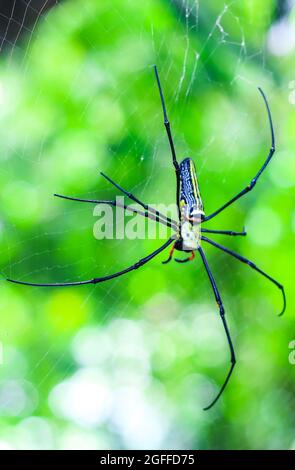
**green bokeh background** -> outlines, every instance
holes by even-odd
[[[0,371],[0,447],[21,449],[116,448],[270,449],[295,447],[294,420],[294,365],[289,363],[290,343],[295,337],[293,316],[294,294],[294,180],[295,118],[291,87],[294,77],[294,50],[278,55],[272,51],[270,37],[278,20],[275,0],[234,1],[226,10],[222,1],[207,2],[102,0],[67,0],[52,10],[24,35],[20,44],[3,52],[0,64],[0,156],[1,238],[0,333],[3,361]],[[114,198],[118,192],[98,175],[101,169],[146,202],[171,204],[175,197],[175,182],[152,65],[158,64],[179,157],[194,157],[207,214],[228,200],[249,182],[268,154],[270,139],[265,108],[256,87],[262,86],[270,101],[277,141],[277,153],[254,190],[206,225],[210,228],[239,230],[245,225],[249,235],[245,238],[213,238],[249,258],[285,285],[289,305],[285,317],[276,318],[281,305],[280,291],[252,270],[212,247],[204,247],[221,293],[236,350],[238,363],[228,388],[219,403],[209,412],[203,411],[224,379],[229,361],[227,344],[210,287],[198,256],[193,264],[161,266],[165,253],[140,270],[102,285],[62,289],[27,288],[6,283],[4,277],[47,282],[87,279],[121,270],[157,248],[164,240],[95,240],[93,206],[53,198],[53,192],[81,197]],[[294,30],[294,10],[283,20]]]

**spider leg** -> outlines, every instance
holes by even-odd
[[[178,263],[184,263],[194,260],[195,256],[195,252],[193,251],[192,251],[190,256],[184,259],[179,259],[175,258],[174,261]]]
[[[101,176],[102,176],[130,199],[134,201],[140,205],[146,210],[150,212],[155,214],[157,218],[161,218],[166,220],[172,224],[178,225],[177,222],[166,216],[148,205],[139,200],[138,198],[131,193],[125,190],[119,185],[115,182],[109,177],[102,172],[100,172]]]
[[[9,279],[6,280],[13,283],[32,286],[47,287],[59,287],[74,286],[90,284],[95,284],[110,280],[125,274],[131,271],[139,268],[148,262],[157,255],[161,252],[167,247],[175,240],[171,237],[161,246],[156,250],[149,255],[141,259],[137,262],[131,266],[123,270],[113,274],[108,275],[103,277],[90,279],[91,280],[73,282],[59,283],[35,283],[25,282]]]
[[[84,199],[56,194],[54,196],[65,199],[74,201],[90,203],[97,204],[105,204],[110,205],[114,207],[119,207],[124,209],[128,211],[142,216],[148,218],[152,220],[160,223],[176,230],[178,229],[176,223],[170,222],[165,218],[165,220],[161,218],[157,218],[157,216],[152,213],[146,212],[141,211],[113,200],[100,200]]]
[[[284,289],[283,285],[270,276],[259,268],[251,261],[221,245],[211,240],[206,237],[202,236],[201,238],[208,243],[223,251],[249,266],[256,271],[266,278],[274,284],[282,291],[283,301],[283,308],[279,315],[279,316],[283,315],[284,312],[286,308],[286,298]]]
[[[163,93],[158,72],[156,64],[154,65],[154,69],[160,96],[164,119],[164,124],[168,138],[170,146],[172,156],[172,160],[174,168],[175,168],[177,188],[176,201],[179,213],[179,219],[180,217],[179,199],[180,189],[180,172],[179,163],[178,163],[174,144],[170,126],[170,123],[168,119],[165,102]]]
[[[164,261],[162,261],[162,264],[167,264],[172,260],[174,249],[175,251],[175,243],[170,251],[168,259]]]
[[[257,182],[260,176],[265,169],[269,163],[272,157],[275,152],[275,139],[272,119],[270,109],[265,95],[260,86],[258,89],[261,94],[265,104],[267,112],[270,127],[271,137],[271,146],[267,157],[264,163],[257,173],[248,185],[234,197],[229,201],[214,212],[205,218],[204,221],[210,220],[221,212],[238,199],[253,189]]]
[[[223,235],[236,236],[246,236],[247,234],[247,233],[244,228],[242,232],[238,232],[227,230],[214,230],[201,228],[201,232],[204,233],[219,234]]]
[[[221,388],[219,392],[215,398],[208,406],[203,409],[206,410],[210,409],[218,400],[222,394],[229,380],[234,368],[236,361],[234,349],[231,338],[227,323],[225,317],[225,313],[221,298],[213,276],[204,253],[204,252],[200,246],[198,250],[201,257],[212,287],[214,294],[219,310],[220,315],[224,328],[228,343],[230,352],[231,367]]]

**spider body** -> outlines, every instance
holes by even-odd
[[[187,158],[178,163],[162,90],[158,73],[156,66],[154,66],[155,73],[161,101],[165,127],[170,147],[176,178],[176,201],[178,209],[178,220],[174,220],[159,212],[149,205],[141,201],[135,196],[121,187],[109,177],[101,173],[101,175],[129,198],[144,208],[144,211],[131,208],[123,204],[118,207],[128,210],[167,226],[174,230],[174,234],[163,244],[159,248],[130,266],[118,272],[101,277],[94,278],[83,281],[56,283],[35,283],[9,279],[7,281],[31,286],[54,287],[79,286],[89,284],[95,284],[111,280],[137,269],[143,266],[164,251],[167,247],[172,246],[168,260],[162,262],[165,264],[171,261],[174,250],[192,253],[188,258],[176,261],[181,263],[193,260],[195,256],[195,251],[199,253],[201,261],[207,274],[218,308],[220,317],[228,344],[230,360],[230,367],[222,386],[213,401],[204,410],[211,408],[219,399],[228,383],[236,363],[236,358],[234,348],[226,318],[223,303],[217,285],[201,243],[204,242],[226,253],[251,268],[273,284],[282,292],[283,306],[280,316],[284,313],[286,306],[286,299],[283,285],[259,268],[251,261],[228,248],[204,236],[204,233],[232,236],[246,236],[246,231],[238,232],[230,230],[215,230],[203,228],[202,224],[213,218],[243,196],[253,189],[274,155],[275,149],[275,139],[273,125],[269,106],[263,91],[259,88],[260,92],[265,104],[271,133],[271,144],[265,161],[250,183],[246,186],[227,202],[206,217],[199,189],[195,167],[192,158]],[[59,197],[86,203],[117,205],[115,200],[90,200],[54,194]]]
[[[201,223],[205,216],[204,209],[199,189],[195,166],[194,162],[191,158],[187,158],[182,160],[179,166],[180,176],[179,206],[180,210],[180,237],[175,245],[176,250],[188,252],[196,250],[199,248],[201,239]]]

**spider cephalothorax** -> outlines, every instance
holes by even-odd
[[[238,199],[253,189],[256,183],[270,161],[275,151],[275,140],[271,115],[267,100],[262,90],[259,88],[267,110],[271,133],[271,146],[265,162],[251,181],[244,189],[217,210],[206,217],[199,189],[194,163],[189,157],[178,163],[162,90],[156,66],[154,68],[162,106],[165,126],[172,156],[172,160],[176,175],[176,199],[178,210],[178,221],[173,220],[141,201],[131,193],[126,191],[106,175],[102,174],[106,179],[129,198],[144,208],[143,212],[124,205],[119,206],[172,228],[176,232],[165,243],[152,253],[119,272],[105,276],[84,281],[60,283],[33,283],[7,279],[11,282],[33,286],[57,287],[74,286],[99,283],[113,279],[141,267],[167,248],[170,244],[174,244],[167,261],[162,262],[165,264],[171,260],[175,249],[177,250],[192,253],[188,258],[174,260],[180,262],[186,262],[194,259],[195,251],[199,253],[210,282],[217,304],[229,347],[231,365],[223,385],[213,401],[205,409],[211,408],[220,397],[228,382],[236,362],[235,354],[228,326],[226,321],[224,307],[214,278],[201,245],[201,240],[214,246],[244,263],[269,280],[281,290],[283,297],[283,307],[281,314],[285,311],[286,303],[284,288],[280,283],[260,269],[252,262],[242,256],[204,236],[203,233],[219,234],[233,236],[246,235],[245,231],[239,232],[228,230],[214,230],[201,227],[201,223],[208,221],[217,215]],[[56,194],[56,196],[77,201],[98,204],[104,204],[117,205],[114,200],[89,200],[65,196]]]

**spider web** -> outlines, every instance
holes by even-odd
[[[88,279],[120,270],[144,256],[165,241],[117,240],[95,240],[92,234],[94,220],[92,206],[52,198],[54,192],[88,198],[113,198],[116,193],[98,174],[101,169],[145,202],[170,204],[175,198],[175,182],[152,65],[158,65],[178,155],[195,159],[206,211],[214,210],[240,189],[240,172],[245,174],[244,184],[248,183],[257,168],[257,147],[263,155],[270,144],[265,112],[255,89],[258,83],[272,90],[274,80],[273,71],[268,65],[270,31],[263,35],[252,33],[251,44],[247,40],[255,13],[255,5],[246,18],[240,0],[224,3],[181,0],[154,2],[150,9],[133,2],[57,1],[18,1],[0,5],[1,31],[1,181],[3,185],[2,276],[26,280],[59,282]],[[205,418],[201,408],[216,392],[226,373],[228,349],[206,276],[199,261],[191,266],[160,266],[161,255],[143,270],[100,285],[67,290],[34,289],[3,285],[3,310],[11,313],[11,321],[2,325],[3,360],[0,405],[7,420],[1,446],[23,448],[185,448],[241,446],[240,442],[223,439],[211,430],[219,422],[219,430],[227,428],[218,411]],[[244,388],[247,365],[266,350],[269,343],[253,347],[254,340],[275,333],[271,326],[266,330],[262,319],[249,318],[248,312],[257,301],[262,310],[272,309],[277,297],[252,296],[256,289],[245,284],[253,276],[220,252],[207,251],[224,302],[237,352],[243,361],[235,383]],[[209,227],[241,230],[245,220],[252,228],[258,216],[248,203],[242,202]],[[220,242],[252,257],[260,252],[259,233],[246,242],[220,238]],[[273,213],[263,212],[266,199],[259,188],[261,212],[274,222],[274,231],[265,241],[271,248],[280,237],[280,225]],[[247,446],[256,446],[247,433],[246,419],[236,404],[238,416],[248,438]],[[276,21],[287,17],[292,6],[285,4]],[[260,20],[268,24],[271,12],[260,12]],[[277,183],[275,171],[270,169],[269,185]],[[237,95],[240,106],[238,110],[229,103]],[[253,380],[248,378],[248,388],[255,387],[255,373]],[[18,420],[15,429],[10,428],[11,418]],[[276,388],[267,405],[275,403]],[[204,108],[198,108],[198,100],[202,100]],[[225,69],[219,59],[225,57]]]

